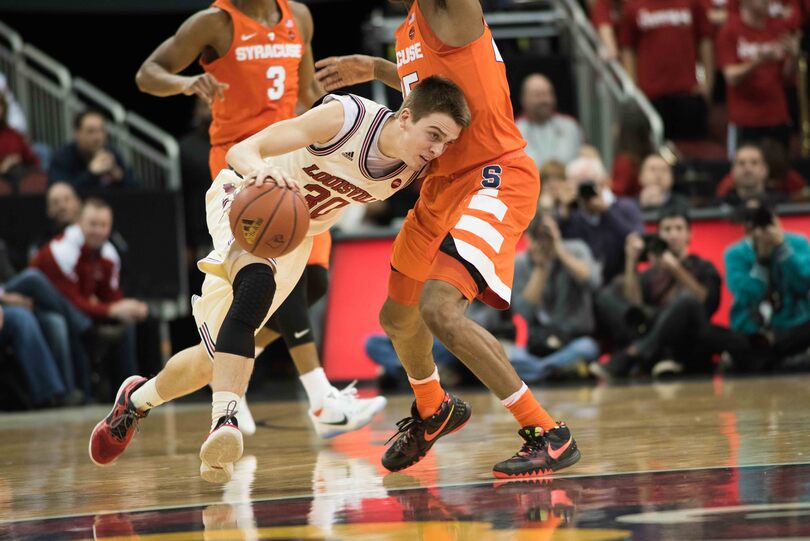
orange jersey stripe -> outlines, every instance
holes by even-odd
[[[272,27],[267,27],[249,17],[240,11],[228,0],[216,0],[211,6],[227,11],[233,23],[233,36],[230,48],[225,55],[209,63],[201,62],[203,68],[220,82],[227,83],[230,87],[224,92],[225,100],[215,99],[212,105],[212,122],[209,132],[212,145],[238,142],[273,123],[293,117],[298,97],[298,72],[300,63],[305,51],[302,35],[286,0],[277,0],[281,13],[279,23]]]
[[[419,7],[419,2],[414,0],[406,19],[395,32],[397,67],[404,96],[421,80],[433,75],[442,75],[456,83],[464,93],[472,114],[472,124],[463,131],[458,140],[433,164],[429,174],[433,176],[450,176],[493,160],[506,153],[523,148],[526,144],[515,124],[504,64],[488,26],[484,25],[484,32],[477,40],[460,47],[453,47],[443,44],[431,30]]]

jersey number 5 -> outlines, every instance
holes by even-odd
[[[283,66],[271,66],[267,69],[266,78],[272,82],[272,86],[266,90],[269,101],[277,101],[283,96],[285,89],[286,72]]]
[[[413,86],[419,81],[418,73],[415,71],[404,75],[401,79],[401,84],[403,97],[407,97],[411,91]],[[500,52],[493,37],[491,42],[496,62],[504,62]]]

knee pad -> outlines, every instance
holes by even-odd
[[[254,357],[255,347],[255,332],[260,326],[271,306],[276,288],[275,279],[272,270],[269,266],[259,263],[255,263],[246,266],[239,271],[233,282],[233,300],[230,308],[220,328],[216,344],[216,350],[223,353],[227,353],[249,358]]]

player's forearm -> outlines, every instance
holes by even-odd
[[[226,156],[226,163],[238,173],[244,176],[251,172],[256,170],[265,165],[260,152],[258,141],[249,138],[231,147]]]
[[[401,88],[398,74],[397,73],[396,64],[385,59],[377,57],[374,60],[374,78],[382,82],[388,86],[396,90],[400,90]]]
[[[155,62],[151,61],[147,61],[141,67],[136,75],[136,83],[138,87],[142,92],[161,97],[171,96],[183,93],[188,81],[186,77],[171,73]]]

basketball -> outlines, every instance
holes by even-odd
[[[307,204],[303,196],[289,189],[280,187],[274,183],[266,183],[260,186],[252,184],[241,190],[235,197],[230,210],[230,226],[236,241],[243,249],[259,257],[266,258],[280,257],[292,251],[303,241],[309,227],[309,212]]]

